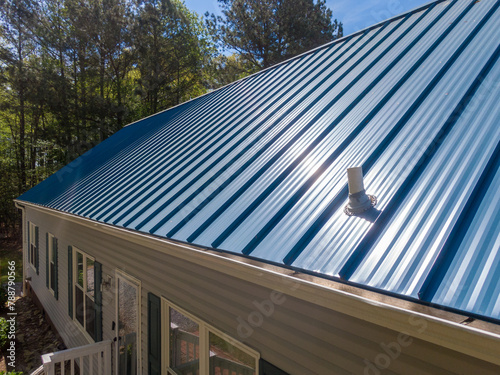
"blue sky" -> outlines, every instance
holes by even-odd
[[[334,17],[343,22],[344,26],[344,35],[347,35],[381,21],[429,2],[429,0],[327,0],[326,4],[333,12]],[[184,0],[188,8],[195,11],[201,15],[207,11],[217,13],[218,7],[217,0]]]

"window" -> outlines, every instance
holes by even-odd
[[[197,375],[257,375],[259,354],[253,350],[193,316],[163,298],[163,346],[163,369],[162,374]]]
[[[224,339],[222,335],[219,335],[209,330],[209,351],[210,355],[209,360],[209,373],[222,375],[227,373],[232,374],[234,369],[237,375],[255,375],[256,365],[257,359],[246,351],[234,344],[233,340],[229,341]]]
[[[75,318],[92,339],[95,340],[95,314],[94,265],[94,259],[90,257],[81,251],[75,248],[74,251],[74,268],[75,272],[74,283],[74,297]]]
[[[35,269],[37,268],[38,250],[38,243],[37,239],[38,235],[38,229],[36,225],[31,222],[29,222],[29,231],[28,235],[29,237],[29,241],[28,258],[29,262]]]
[[[46,280],[48,289],[53,293],[57,299],[57,292],[58,262],[58,258],[57,239],[51,234],[47,232],[47,239],[46,269]]]
[[[200,327],[196,322],[173,308],[169,308],[170,320],[169,343],[169,358],[170,360],[169,367],[177,373],[199,373],[199,333]]]

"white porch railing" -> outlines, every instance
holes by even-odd
[[[43,368],[46,375],[54,375],[59,374],[64,375],[68,374],[75,375],[75,368],[78,374],[103,375],[110,375],[112,370],[111,363],[111,353],[112,341],[108,340],[79,347],[42,355]]]

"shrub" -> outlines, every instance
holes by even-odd
[[[0,374],[1,375],[23,375],[23,372],[10,371],[8,372],[1,371]]]
[[[7,290],[4,286],[0,286],[0,311],[4,309],[6,304],[8,300],[8,297]]]
[[[8,335],[10,327],[10,326],[6,319],[4,318],[0,318],[0,349],[4,349],[7,343],[8,339]],[[0,375],[2,375],[1,372]]]

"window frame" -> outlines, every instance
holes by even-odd
[[[30,220],[28,229],[29,231],[28,236],[29,240],[28,247],[28,263],[32,269],[32,270],[36,272],[36,260],[37,256],[38,248],[36,245],[36,230],[37,226],[32,222]],[[34,248],[32,253],[32,247]]]
[[[49,273],[48,278],[49,282],[48,286],[48,290],[55,296],[55,278],[57,278],[57,267],[56,260],[52,261],[52,259],[54,256],[54,242],[55,236],[49,232],[48,235],[48,250],[47,248],[48,256],[48,263],[49,261],[48,268]],[[54,285],[50,285],[52,284],[52,266],[51,268],[52,262],[54,265],[54,272],[56,273],[54,276]]]
[[[87,259],[93,260],[94,264],[94,275],[95,273],[95,258],[89,255],[85,252],[78,248],[73,245],[73,286],[72,284],[73,292],[73,320],[84,335],[90,343],[96,342],[94,338],[87,332],[87,313],[86,315],[87,308],[86,304],[87,290],[87,274],[86,269]],[[83,294],[83,301],[84,305],[83,310],[83,316],[84,324],[82,325],[78,319],[77,305],[76,288],[82,290]],[[78,258],[77,253],[82,254],[83,260],[83,279],[84,291],[78,283]],[[94,293],[93,297],[89,296],[95,305],[95,284],[94,286]],[[95,319],[95,306],[94,309],[94,321]]]
[[[178,375],[170,366],[170,308],[175,310],[188,318],[198,325],[199,329],[199,361],[200,365],[199,370],[199,375],[209,375],[209,360],[210,344],[209,339],[210,333],[213,333],[245,353],[251,356],[255,359],[255,374],[259,375],[259,367],[260,353],[220,330],[211,325],[165,298],[161,295],[161,375]]]

